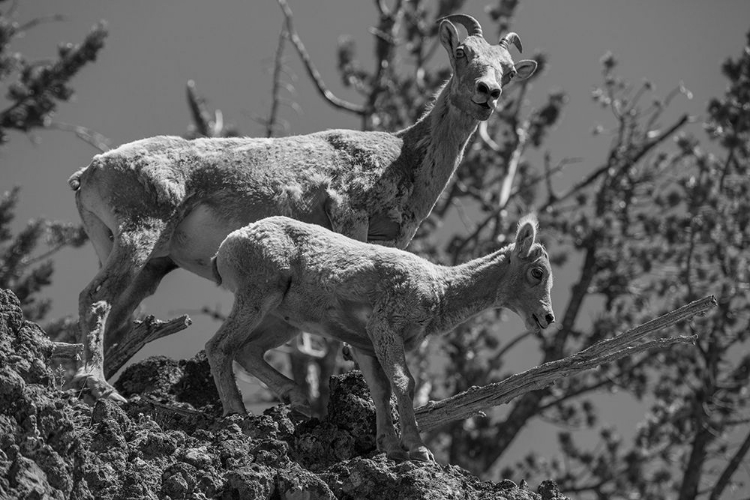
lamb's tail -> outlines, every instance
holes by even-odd
[[[217,259],[216,255],[211,258],[211,264],[212,272],[214,280],[217,284],[217,285],[221,286],[222,282],[222,279],[217,266]]]

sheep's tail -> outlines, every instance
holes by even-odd
[[[222,282],[222,279],[217,266],[217,257],[216,255],[211,258],[211,265],[213,277],[217,285],[221,286]]]

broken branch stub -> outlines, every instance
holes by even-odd
[[[105,377],[109,379],[142,348],[150,342],[173,334],[183,330],[192,324],[192,321],[186,314],[168,321],[162,321],[149,316],[141,321],[135,321],[132,330],[124,336],[123,341],[110,347],[105,353],[104,360]]]

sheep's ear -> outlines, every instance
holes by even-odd
[[[448,53],[451,65],[455,72],[455,51],[459,43],[458,32],[454,25],[449,20],[442,20],[439,26],[439,35],[440,41]]]
[[[516,235],[515,244],[515,253],[522,257],[527,257],[535,241],[537,229],[536,230],[537,222],[535,216],[526,216],[519,223],[519,227]]]
[[[517,62],[514,66],[516,74],[513,81],[520,81],[524,80],[528,78],[536,71],[537,67],[537,63],[532,60],[524,60]]]

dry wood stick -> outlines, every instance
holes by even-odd
[[[506,403],[518,396],[528,392],[550,386],[557,380],[617,359],[655,348],[663,348],[671,345],[693,343],[697,340],[695,336],[666,338],[635,344],[646,335],[706,312],[717,305],[715,296],[708,296],[629,330],[613,338],[599,342],[584,350],[560,360],[550,362],[507,378],[503,381],[472,389],[437,402],[431,402],[416,410],[416,417],[421,431],[429,431],[452,421],[463,419],[482,414],[483,410]]]
[[[155,319],[154,316],[148,316],[144,320],[134,322],[134,327],[124,338],[122,342],[111,346],[105,353],[105,377],[109,379],[129,360],[148,343],[183,330],[192,324],[192,321],[186,314],[165,322]]]
[[[124,337],[123,342],[111,346],[105,353],[105,378],[110,378],[142,348],[150,342],[165,337],[183,330],[192,324],[192,320],[186,314],[168,321],[162,321],[150,316],[133,323],[133,327]],[[64,358],[75,361],[80,358],[83,351],[83,345],[78,343],[52,342],[51,357]]]

